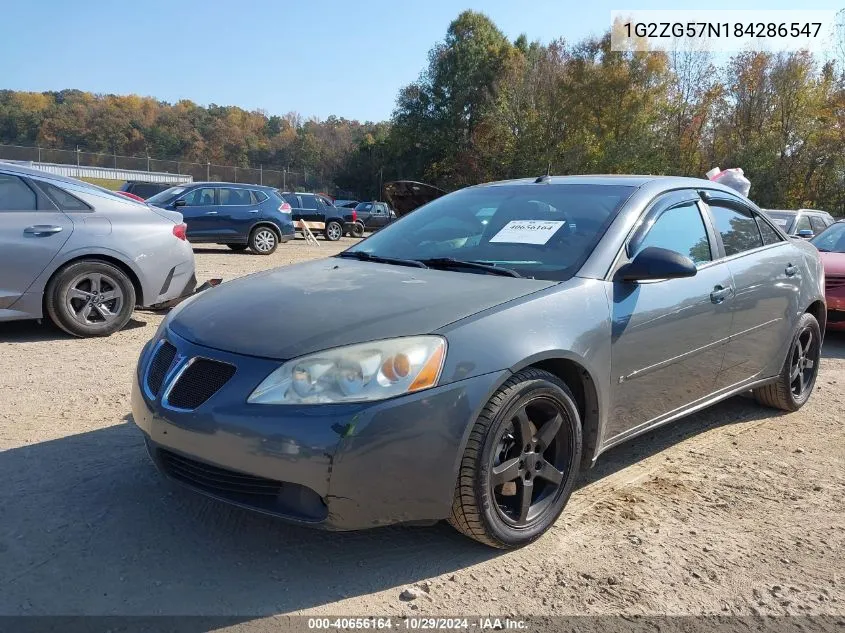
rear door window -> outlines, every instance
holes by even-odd
[[[223,206],[243,206],[251,204],[251,198],[249,190],[234,188],[220,188],[219,193],[220,199],[219,204]]]
[[[0,174],[0,211],[33,211],[37,210],[37,198],[35,192],[19,177],[6,174]]]
[[[758,216],[756,219],[763,241],[764,245],[772,244],[783,241],[779,234],[762,218]]]
[[[741,212],[731,207],[721,205],[717,202],[712,202],[709,206],[716,225],[716,230],[720,233],[724,247],[726,256],[733,256],[763,246],[763,241],[760,230],[751,212]]]
[[[302,208],[308,210],[318,210],[316,196],[305,196],[300,196],[302,203]]]

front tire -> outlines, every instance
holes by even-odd
[[[335,221],[331,221],[326,224],[324,231],[325,238],[329,241],[336,241],[340,240],[343,235],[343,228],[339,222]]]
[[[136,298],[134,286],[126,274],[116,266],[102,261],[84,260],[72,264],[59,271],[50,281],[45,290],[45,308],[50,319],[60,328],[73,336],[82,337],[107,336],[123,328],[131,317],[135,306]]]
[[[493,395],[475,422],[462,459],[449,524],[467,536],[495,548],[506,549],[521,547],[537,539],[554,524],[569,499],[581,459],[582,431],[577,405],[567,384],[549,372],[531,368],[515,374]]]
[[[821,330],[817,320],[811,313],[804,313],[798,323],[789,350],[780,374],[775,382],[753,390],[756,400],[762,405],[791,412],[797,411],[806,403],[812,393],[818,375],[821,345]]]
[[[266,226],[258,226],[253,229],[250,234],[248,244],[249,248],[254,252],[260,255],[270,255],[277,249],[279,241],[277,234],[270,228]]]

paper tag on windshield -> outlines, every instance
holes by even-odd
[[[562,221],[526,220],[515,220],[509,222],[494,236],[489,241],[492,243],[496,242],[503,243],[521,243],[543,245],[566,223]]]

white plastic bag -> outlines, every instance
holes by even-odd
[[[732,168],[722,171],[718,166],[708,171],[706,175],[709,180],[720,183],[737,191],[747,198],[752,184],[744,175],[742,168]]]

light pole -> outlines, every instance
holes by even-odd
[[[210,161],[207,161],[207,181],[210,181]]]

